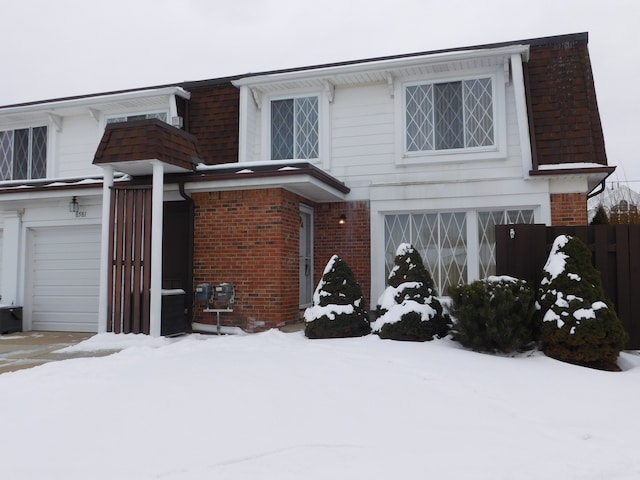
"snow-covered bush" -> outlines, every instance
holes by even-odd
[[[478,351],[507,353],[524,350],[532,347],[535,342],[533,316],[535,309],[535,291],[524,281],[511,277],[501,276],[473,282],[469,285],[461,285],[449,288],[449,293],[452,299],[452,316],[456,319],[452,331],[452,338],[468,348]]]
[[[361,288],[349,266],[338,256],[334,255],[329,261],[325,268],[323,275],[313,295],[313,305],[304,312],[305,326],[305,335],[309,338],[331,338],[354,337],[370,334],[371,329]]]
[[[431,340],[435,336],[441,338],[448,334],[451,323],[449,316],[443,313],[443,308],[437,297],[432,278],[424,265],[420,254],[408,242],[399,246],[396,253],[395,264],[388,278],[388,286],[379,299],[376,311],[377,318],[373,325],[373,331],[382,338],[398,340],[419,341]]]
[[[592,266],[590,250],[578,238],[562,235],[555,239],[552,249],[544,268],[544,276],[538,292],[538,319],[541,324],[541,347],[546,355],[567,362],[604,369],[615,369],[617,357],[626,344],[627,336],[621,322],[604,292],[599,272]]]

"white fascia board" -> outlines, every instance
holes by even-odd
[[[81,107],[85,106],[89,107],[101,104],[105,104],[150,97],[168,95],[175,95],[188,100],[191,96],[190,92],[186,91],[181,87],[173,86],[171,87],[164,87],[110,94],[101,94],[86,96],[79,98],[45,101],[26,105],[0,107],[0,115],[6,114],[27,113],[48,111],[66,108]]]
[[[333,77],[342,74],[350,74],[373,71],[387,72],[403,68],[407,68],[419,65],[430,65],[469,60],[482,57],[508,57],[518,54],[522,56],[523,61],[528,61],[529,55],[529,45],[519,44],[495,48],[463,50],[458,51],[428,54],[374,61],[365,61],[358,63],[326,67],[313,68],[280,73],[250,76],[231,81],[235,87],[261,85],[286,81]]]

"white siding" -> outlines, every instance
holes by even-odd
[[[30,276],[29,295],[27,299],[31,320],[31,330],[38,330],[97,332],[99,282],[100,244],[100,227],[96,225],[78,226],[36,228],[30,229]]]
[[[48,173],[48,177],[62,178],[101,175],[102,171],[99,167],[92,165],[93,159],[99,143],[102,132],[98,128],[98,124],[88,114],[64,117],[62,130],[56,136],[55,156],[53,160],[53,172]]]

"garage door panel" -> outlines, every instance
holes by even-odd
[[[32,250],[33,268],[31,284],[31,312],[32,328],[38,330],[71,331],[82,331],[93,332],[97,331],[99,284],[100,246],[100,226],[72,226],[57,228],[38,228],[32,230]]]
[[[89,259],[79,259],[66,260],[62,259],[58,260],[35,260],[38,264],[38,269],[44,274],[51,272],[55,273],[63,270],[71,272],[72,271],[76,272],[93,271],[95,270],[94,262]]]

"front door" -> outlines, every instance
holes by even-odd
[[[300,278],[299,285],[299,298],[300,308],[305,308],[311,305],[314,286],[313,283],[313,209],[305,205],[301,205],[300,210],[299,269],[299,274]]]

